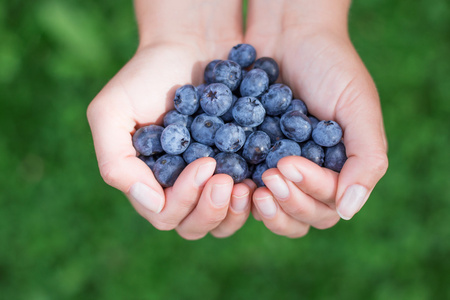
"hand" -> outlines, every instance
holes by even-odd
[[[388,165],[386,153],[387,147],[378,95],[374,83],[347,36],[346,24],[341,24],[347,17],[335,16],[335,23],[326,23],[331,19],[324,17],[324,23],[319,15],[312,21],[306,17],[294,17],[298,12],[307,13],[307,5],[300,10],[288,7],[287,12],[277,12],[278,7],[260,7],[265,4],[271,6],[270,2],[251,1],[249,9],[248,30],[245,41],[255,46],[259,57],[266,56],[273,57],[280,65],[281,81],[291,87],[295,96],[305,101],[311,114],[321,119],[338,121],[344,132],[344,141],[348,158],[340,174],[318,166],[302,157],[286,157],[279,161],[276,169],[270,169],[263,174],[263,180],[268,188],[259,188],[254,192],[253,201],[255,205],[253,212],[256,217],[264,222],[267,227],[277,234],[293,237],[299,237],[307,233],[309,226],[323,229],[333,226],[340,218],[349,219],[360,210],[378,181],[385,173]],[[264,16],[269,11],[276,17]],[[303,20],[303,24],[297,24],[297,19]]]
[[[199,239],[209,232],[218,237],[224,237],[232,234],[244,224],[249,214],[251,204],[250,199],[255,186],[250,180],[234,185],[230,176],[222,174],[213,175],[215,168],[215,160],[211,158],[202,158],[192,163],[185,168],[173,186],[165,189],[161,187],[146,164],[136,157],[136,152],[132,145],[131,138],[137,128],[150,124],[161,124],[164,113],[173,108],[173,99],[176,88],[184,84],[198,84],[202,81],[204,68],[209,61],[217,58],[226,57],[228,49],[241,41],[243,35],[232,26],[233,32],[216,32],[208,35],[209,27],[203,32],[194,28],[197,23],[190,27],[181,26],[183,15],[178,19],[170,9],[170,1],[158,2],[136,1],[139,22],[141,31],[141,44],[136,54],[126,65],[104,88],[91,103],[87,113],[92,132],[101,175],[107,183],[125,193],[136,210],[154,226],[161,230],[175,229],[185,239]],[[175,28],[159,27],[164,33],[164,38],[160,38],[150,21],[156,18],[150,18],[144,13],[156,10],[150,5],[158,5],[158,17],[162,19],[163,12],[168,10]],[[200,14],[208,14],[208,9],[198,9],[194,10]],[[176,34],[165,35],[169,30],[178,30]],[[215,18],[215,24],[220,25],[221,19]],[[189,5],[187,1],[177,5]],[[195,17],[188,12],[186,16]],[[241,28],[238,21],[237,28]],[[152,30],[145,30],[146,26]]]

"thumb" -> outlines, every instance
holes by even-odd
[[[157,213],[161,211],[165,203],[164,191],[153,175],[149,167],[136,156],[136,152],[132,144],[131,132],[133,132],[136,124],[130,116],[129,111],[125,104],[114,97],[98,97],[89,105],[87,112],[88,119],[91,129],[98,162],[101,175],[105,182],[113,187],[118,189],[128,196],[136,200],[150,211]],[[115,95],[120,95],[119,90]]]
[[[367,89],[362,93],[355,92],[347,95],[353,94],[357,97],[349,97],[340,110],[337,106],[337,118],[344,130],[344,142],[348,159],[345,163],[339,176],[337,195],[337,211],[342,219],[349,220],[362,208],[376,184],[386,172],[388,166],[387,151],[387,145],[382,118],[378,95],[374,87],[371,89]]]

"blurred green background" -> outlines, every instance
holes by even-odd
[[[364,209],[349,222],[340,221],[334,228],[323,231],[312,229],[305,238],[293,240],[271,234],[261,223],[252,219],[232,237],[220,240],[210,236],[198,241],[185,241],[174,232],[159,232],[137,215],[123,195],[105,184],[100,177],[85,112],[90,101],[103,86],[133,54],[137,45],[137,34],[131,1],[63,1],[1,1],[0,9],[0,299],[367,299],[450,299],[450,133],[450,4],[447,0],[419,1],[364,0],[354,2],[350,15],[350,30],[354,44],[374,77],[380,92],[389,142],[390,169],[376,188]]]

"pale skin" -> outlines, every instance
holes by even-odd
[[[222,1],[217,0],[159,1],[136,0],[135,4],[140,36],[140,44],[135,55],[104,88],[91,103],[87,113],[93,136],[100,171],[105,182],[125,193],[138,213],[159,230],[175,230],[185,239],[199,239],[209,233],[217,237],[229,236],[243,226],[251,211],[255,218],[263,221],[267,228],[277,234],[292,237],[300,237],[306,234],[310,226],[323,229],[334,226],[340,218],[349,219],[360,209],[387,168],[387,147],[378,95],[373,81],[353,47],[347,33],[347,13],[350,4],[348,0],[288,1],[249,0],[247,30],[244,37],[242,26],[242,4],[240,0]],[[131,143],[131,136],[139,126],[161,123],[164,113],[173,108],[174,89],[184,84],[201,84],[205,64],[214,59],[225,59],[232,46],[244,42],[254,45],[259,57],[271,56],[280,64],[281,80],[292,88],[295,96],[305,101],[311,113],[322,119],[336,120],[343,128],[348,160],[340,174],[320,167],[302,157],[288,157],[280,160],[276,169],[270,169],[262,175],[267,187],[259,188],[249,179],[235,185],[227,174],[214,174],[215,160],[210,158],[202,158],[190,164],[182,173],[173,187],[163,189],[155,179],[150,169],[138,159]]]

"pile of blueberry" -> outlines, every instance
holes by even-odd
[[[249,44],[239,44],[231,49],[227,60],[213,60],[206,66],[204,74],[205,83],[198,86],[184,85],[177,89],[174,98],[174,110],[169,111],[164,117],[164,126],[152,125],[139,128],[131,140],[141,159],[150,167],[159,183],[164,187],[172,186],[180,173],[188,164],[201,157],[214,157],[217,163],[215,173],[224,173],[230,175],[236,183],[251,177],[258,186],[264,186],[260,176],[269,168],[275,168],[282,157],[295,155],[304,157],[323,167],[339,172],[347,159],[344,145],[342,141],[342,129],[336,122],[329,120],[320,121],[309,113],[303,100],[293,99],[293,93],[287,85],[275,82],[279,74],[279,67],[272,58],[263,57],[256,60],[256,50]]]

